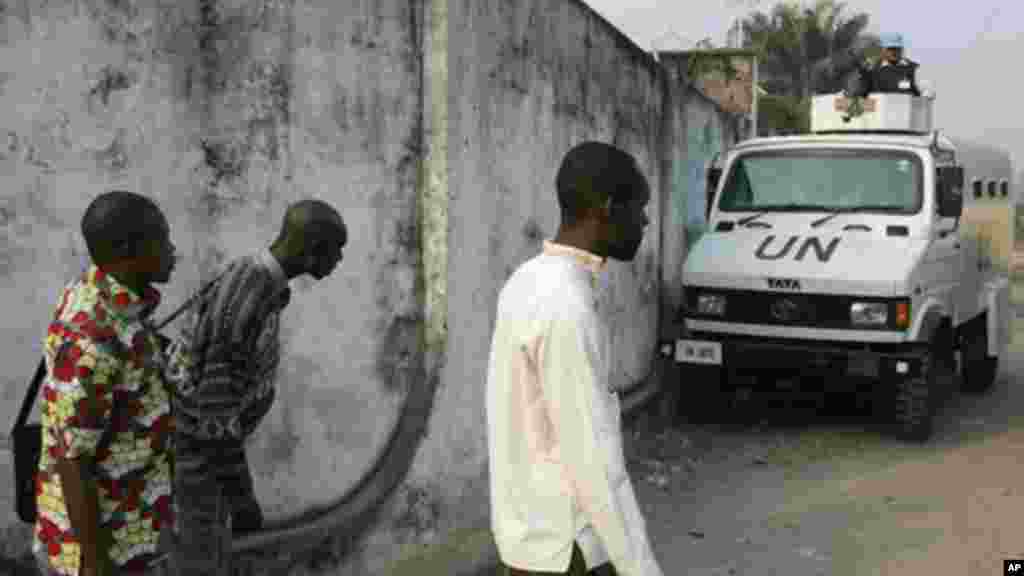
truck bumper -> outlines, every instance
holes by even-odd
[[[673,354],[675,362],[684,367],[719,368],[731,378],[774,376],[782,377],[845,376],[881,380],[894,377],[907,378],[921,375],[923,360],[921,347],[910,344],[869,344],[739,336],[740,335],[694,332],[674,342]]]

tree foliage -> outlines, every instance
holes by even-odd
[[[699,51],[690,54],[687,60],[687,68],[686,73],[688,78],[706,78],[718,75],[727,81],[737,80],[739,76],[739,72],[734,63],[734,56],[727,52],[722,53],[718,52],[719,48],[715,46],[710,38],[705,38],[695,44],[695,49]]]
[[[815,94],[838,92],[846,88],[852,75],[867,58],[876,57],[879,51],[879,39],[866,31],[870,17],[862,12],[848,15],[846,4],[832,0],[819,0],[811,6],[792,1],[779,3],[768,12],[755,11],[743,20],[743,47],[759,50],[759,85],[772,96],[759,98],[759,125],[762,132],[805,130],[809,127],[810,98]]]

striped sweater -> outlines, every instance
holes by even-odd
[[[287,278],[274,257],[266,250],[256,255],[239,258],[230,264],[212,291],[194,309],[190,337],[169,352],[176,375],[173,379],[178,390],[173,402],[178,436],[182,441],[225,441],[227,445],[240,445],[255,429],[268,412],[275,397],[274,377],[280,360],[279,315],[290,297]]]

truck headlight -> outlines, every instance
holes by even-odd
[[[888,320],[888,304],[881,302],[870,303],[868,302],[855,302],[851,305],[850,314],[851,323],[856,326],[884,326]]]
[[[703,315],[724,316],[726,308],[726,300],[725,296],[717,294],[699,294],[697,301],[697,313]]]

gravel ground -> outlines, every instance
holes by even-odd
[[[987,396],[955,398],[940,415],[936,437],[924,446],[903,443],[876,430],[868,417],[835,400],[820,412],[758,405],[763,421],[755,425],[724,425],[702,428],[684,426],[641,433],[633,440],[631,469],[655,549],[666,575],[858,575],[895,574],[967,576],[1002,574],[1002,559],[1024,557],[1024,492],[1019,479],[1024,477],[1024,396],[1018,384],[1024,348],[1019,337],[1006,367],[1007,372]]]

